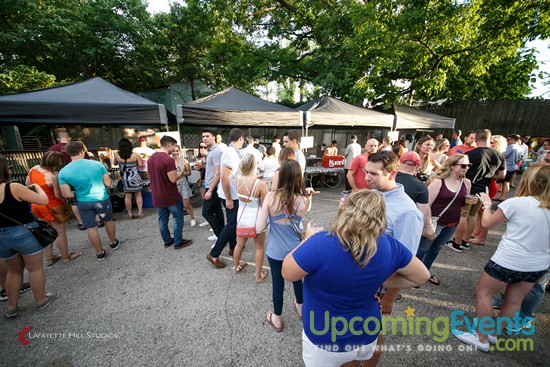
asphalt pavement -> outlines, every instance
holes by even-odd
[[[0,365],[9,366],[254,366],[302,366],[301,323],[293,307],[293,295],[291,283],[286,284],[283,317],[285,327],[281,333],[275,332],[265,319],[266,310],[272,309],[270,275],[262,285],[254,282],[254,247],[252,241],[248,242],[242,258],[250,264],[240,273],[233,276],[231,259],[226,248],[222,256],[229,265],[224,269],[217,269],[205,259],[213,242],[207,241],[209,227],[189,227],[189,216],[185,218],[184,237],[194,239],[191,246],[180,250],[164,249],[158,229],[156,209],[145,209],[145,219],[128,219],[125,213],[115,213],[118,240],[123,244],[115,251],[108,249],[108,241],[104,229],[99,230],[108,254],[105,261],[98,262],[84,232],[77,229],[75,219],[68,224],[69,249],[83,252],[83,256],[68,264],[58,263],[46,268],[47,290],[58,290],[62,293],[49,307],[39,312],[35,311],[32,293],[27,291],[19,300],[20,314],[14,319],[0,321]],[[437,335],[423,327],[416,331],[385,336],[385,348],[379,366],[532,366],[548,365],[550,358],[550,299],[544,299],[536,316],[536,333],[530,337],[513,338],[505,343],[508,349],[514,349],[524,339],[532,339],[533,351],[492,351],[488,353],[468,350],[453,336],[445,337],[445,322],[462,310],[471,319],[475,314],[475,287],[484,265],[493,253],[505,227],[501,225],[490,231],[487,246],[475,246],[459,254],[444,246],[431,271],[443,283],[438,286],[428,283],[417,289],[403,290],[403,301],[395,304],[393,316],[408,318],[406,313],[414,309],[414,317],[424,316],[433,321],[440,316]],[[334,189],[322,188],[305,220],[328,223],[336,212],[342,186]],[[202,222],[200,197],[192,200],[198,222]]]

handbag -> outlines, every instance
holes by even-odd
[[[122,167],[122,171],[118,170],[120,171],[120,178],[117,183],[117,191],[121,193],[125,192],[124,191],[124,186],[123,182],[126,166],[126,164],[127,160],[125,160],[124,164]]]
[[[456,199],[462,187],[463,181],[462,179],[458,188],[453,198],[438,216],[432,216],[431,219],[431,225],[435,233],[437,225],[437,224],[439,220]]]
[[[54,208],[50,208],[49,210],[50,212],[58,223],[64,223],[71,219],[75,217],[70,205],[66,202],[61,205]]]
[[[37,228],[30,227],[14,219],[7,216],[0,212],[0,215],[12,221],[22,227],[30,231],[38,241],[42,247],[46,247],[54,242],[59,235],[56,229],[52,227],[49,223],[41,220],[35,220],[38,226]]]
[[[237,236],[241,238],[253,238],[257,236],[256,232],[256,228],[254,224],[254,226],[240,226],[239,223],[246,208],[247,203],[246,201],[240,216],[237,222],[236,233]],[[250,193],[248,197],[248,201],[250,198],[255,191],[259,182],[259,181],[257,178]],[[256,216],[256,220],[258,215],[258,211],[257,209]]]

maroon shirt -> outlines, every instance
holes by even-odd
[[[65,151],[65,145],[66,147],[67,143],[59,143],[52,146],[47,149],[49,151],[55,151],[60,152],[64,155],[65,165],[66,165],[71,162],[71,158],[69,154]]]
[[[170,181],[168,177],[167,173],[171,171],[176,171],[176,165],[174,159],[164,152],[155,152],[148,160],[148,173],[150,180],[152,194],[153,204],[155,207],[160,208],[176,205],[177,203],[182,202],[182,197],[177,188],[177,184]]]
[[[459,224],[461,208],[465,203],[465,198],[468,194],[466,186],[463,182],[456,198],[446,211],[442,214],[444,215],[439,219],[438,223],[445,227],[453,227]],[[432,216],[438,216],[454,197],[456,192],[453,192],[448,189],[443,178],[439,194],[431,205]]]

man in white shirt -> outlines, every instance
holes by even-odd
[[[140,136],[139,138],[139,142],[140,146],[133,149],[133,152],[138,154],[140,157],[142,161],[142,165],[139,167],[139,171],[146,172],[147,172],[147,162],[149,158],[155,151],[147,146],[147,144],[148,140],[146,136]]]
[[[244,132],[237,128],[230,130],[230,144],[221,157],[220,168],[221,166],[220,179],[221,185],[218,186],[218,195],[225,209],[226,215],[226,224],[219,235],[214,246],[206,257],[212,264],[218,268],[224,268],[227,264],[218,258],[228,242],[230,246],[230,255],[236,244],[236,228],[238,208],[239,206],[238,194],[236,186],[236,176],[239,170],[240,158],[239,150],[241,149],[244,143]]]
[[[360,155],[362,150],[361,146],[357,142],[357,136],[352,134],[350,139],[351,143],[347,146],[344,153],[345,157],[345,167],[344,165],[345,176],[347,177],[350,165],[352,161],[356,156]],[[342,194],[347,194],[351,193],[352,188],[347,179],[345,181],[346,186],[346,190],[342,191]]]
[[[306,166],[306,161],[305,156],[299,147],[301,135],[295,130],[290,130],[284,134],[283,141],[283,146],[287,148],[293,149],[295,154],[295,160],[299,163],[302,170],[302,175],[304,174]]]
[[[245,155],[246,154],[251,154],[255,157],[257,166],[263,160],[263,156],[261,152],[257,149],[254,146],[254,138],[250,136],[246,138],[247,146],[241,150],[240,155],[241,157]]]

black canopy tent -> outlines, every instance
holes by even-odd
[[[438,115],[411,107],[402,105],[394,105],[394,112],[396,116],[396,122],[394,130],[413,129],[454,129],[455,119]]]
[[[359,126],[386,127],[391,129],[393,125],[394,119],[393,115],[355,106],[331,97],[324,95],[297,108],[299,110],[306,111],[306,122],[308,127],[319,125],[324,126],[348,126],[350,127]]]
[[[164,105],[156,103],[117,87],[101,78],[97,77],[81,82],[12,95],[0,96],[0,125],[12,125],[20,123],[35,124],[68,124],[91,125],[158,125],[167,124],[167,113]]]
[[[244,92],[236,88],[229,88],[200,99],[182,105],[178,105],[176,113],[178,124],[208,126],[226,126],[230,125],[239,126],[273,127],[301,127],[301,112],[259,98]]]

